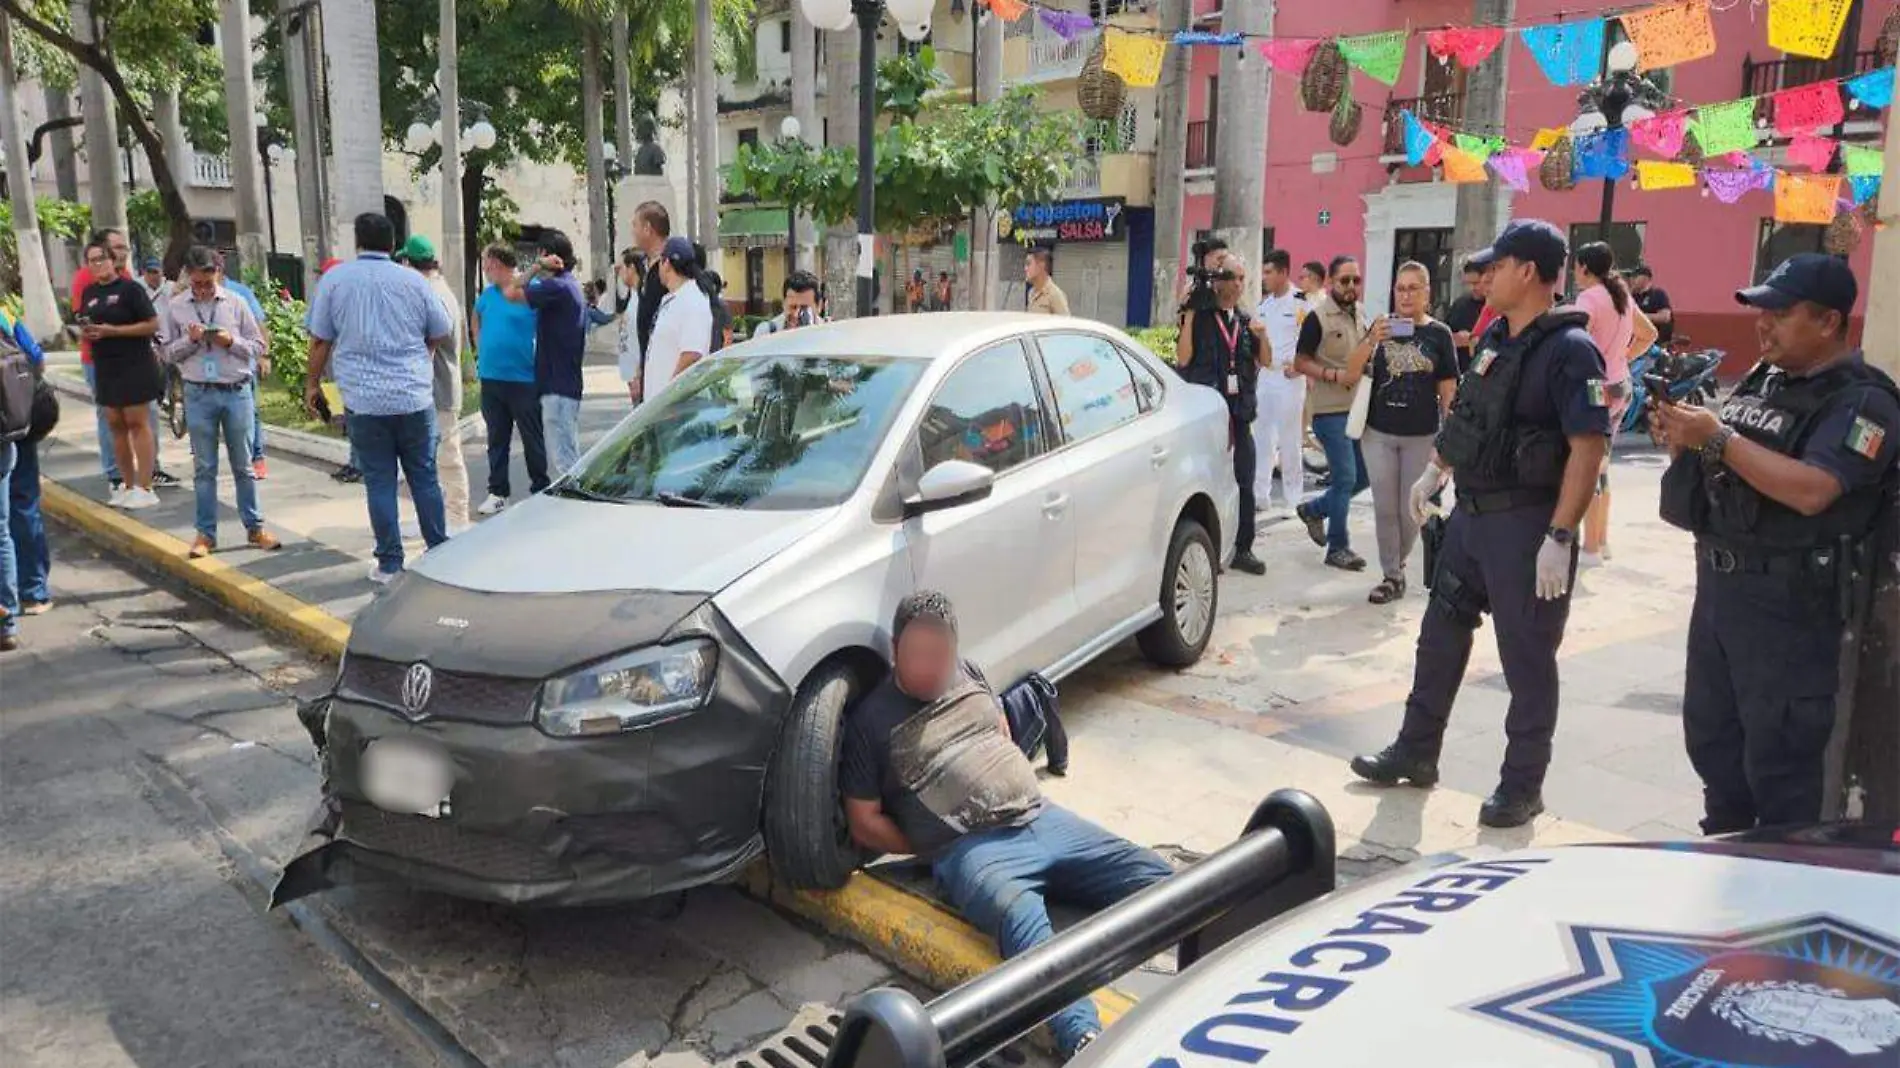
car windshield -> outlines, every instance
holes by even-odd
[[[882,358],[733,356],[704,359],[616,428],[602,448],[554,489],[557,494],[604,501],[648,500],[675,507],[728,507],[791,511],[836,505],[857,488],[889,425],[926,366],[920,361]]]

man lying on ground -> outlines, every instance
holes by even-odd
[[[1171,868],[1159,856],[1044,800],[1029,761],[1011,739],[1001,704],[978,669],[958,658],[956,615],[943,593],[919,591],[900,603],[893,622],[894,672],[849,713],[840,782],[850,831],[855,842],[877,853],[912,854],[930,862],[935,882],[953,907],[996,940],[1004,957],[1013,957],[1047,940],[1054,934],[1044,896],[1089,909],[1105,909],[1170,874]],[[1049,1020],[1060,1054],[1071,1057],[1099,1033],[1102,1024],[1092,1001],[1084,997]]]

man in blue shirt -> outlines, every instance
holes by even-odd
[[[476,509],[481,516],[494,515],[505,507],[511,494],[510,454],[512,434],[519,431],[532,493],[541,492],[548,485],[547,458],[539,397],[535,384],[536,314],[532,307],[509,300],[506,290],[517,284],[517,256],[511,248],[494,244],[483,253],[483,272],[491,284],[478,295],[474,310],[474,330],[482,412],[488,439],[488,496]]]
[[[324,371],[334,362],[334,378],[348,412],[348,438],[360,456],[377,561],[370,578],[386,584],[402,571],[404,561],[396,483],[398,463],[409,486],[424,541],[431,548],[447,539],[444,501],[435,466],[436,427],[431,346],[452,335],[453,326],[446,309],[423,276],[392,261],[396,233],[389,219],[380,213],[363,213],[354,220],[358,259],[335,267],[321,277],[306,323],[312,339],[305,391],[306,407],[317,410]]]
[[[264,378],[270,373],[269,347],[270,341],[265,312],[254,290],[244,283],[228,276],[224,269],[223,255],[219,254],[218,284],[245,303],[257,321],[264,346],[255,363],[252,395],[254,407],[250,445],[253,462],[253,478],[260,481],[267,477],[264,446],[264,424],[261,414],[261,398]]]
[[[588,319],[586,302],[579,283],[571,270],[575,259],[571,241],[559,230],[545,231],[539,244],[540,257],[522,284],[507,291],[511,300],[523,301],[536,312],[535,381],[540,400],[543,432],[549,465],[555,473],[565,473],[579,459],[579,414],[583,385],[582,368]]]
[[[0,511],[0,652],[19,648],[18,621],[22,615],[38,615],[52,606],[47,584],[50,558],[40,506],[40,479],[36,440],[0,442]],[[32,367],[43,368],[44,353],[23,323],[16,322],[0,307],[0,331],[23,351]]]

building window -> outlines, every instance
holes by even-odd
[[[1392,277],[1395,285],[1398,266],[1409,261],[1423,263],[1430,275],[1429,309],[1440,309],[1449,304],[1451,280],[1453,276],[1452,228],[1418,228],[1414,229],[1400,229],[1395,232]],[[1388,292],[1388,307],[1395,306],[1395,296]]]
[[[1608,242],[1611,246],[1618,270],[1632,268],[1642,263],[1646,228],[1646,222],[1614,222],[1611,227]],[[1577,223],[1571,225],[1569,233],[1570,248],[1574,250],[1585,244],[1601,240],[1599,226],[1594,223]]]
[[[1262,234],[1261,255],[1264,256],[1276,248],[1276,231],[1274,226],[1263,227]],[[1255,265],[1256,269],[1262,265]]]
[[[793,18],[789,18],[779,23],[780,53],[789,53],[792,40]]]
[[[1778,223],[1774,218],[1762,218],[1759,223],[1752,284],[1760,285],[1775,267],[1790,257],[1798,254],[1824,252],[1827,227],[1819,224]]]
[[[737,141],[740,146],[757,146],[759,142],[759,129],[755,127],[746,127],[738,130]]]

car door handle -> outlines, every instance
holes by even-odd
[[[1053,520],[1061,517],[1066,511],[1071,500],[1067,494],[1053,494],[1045,499],[1042,510],[1045,517]]]
[[[1169,447],[1161,445],[1156,445],[1151,450],[1151,466],[1158,468],[1163,467],[1170,453]]]

